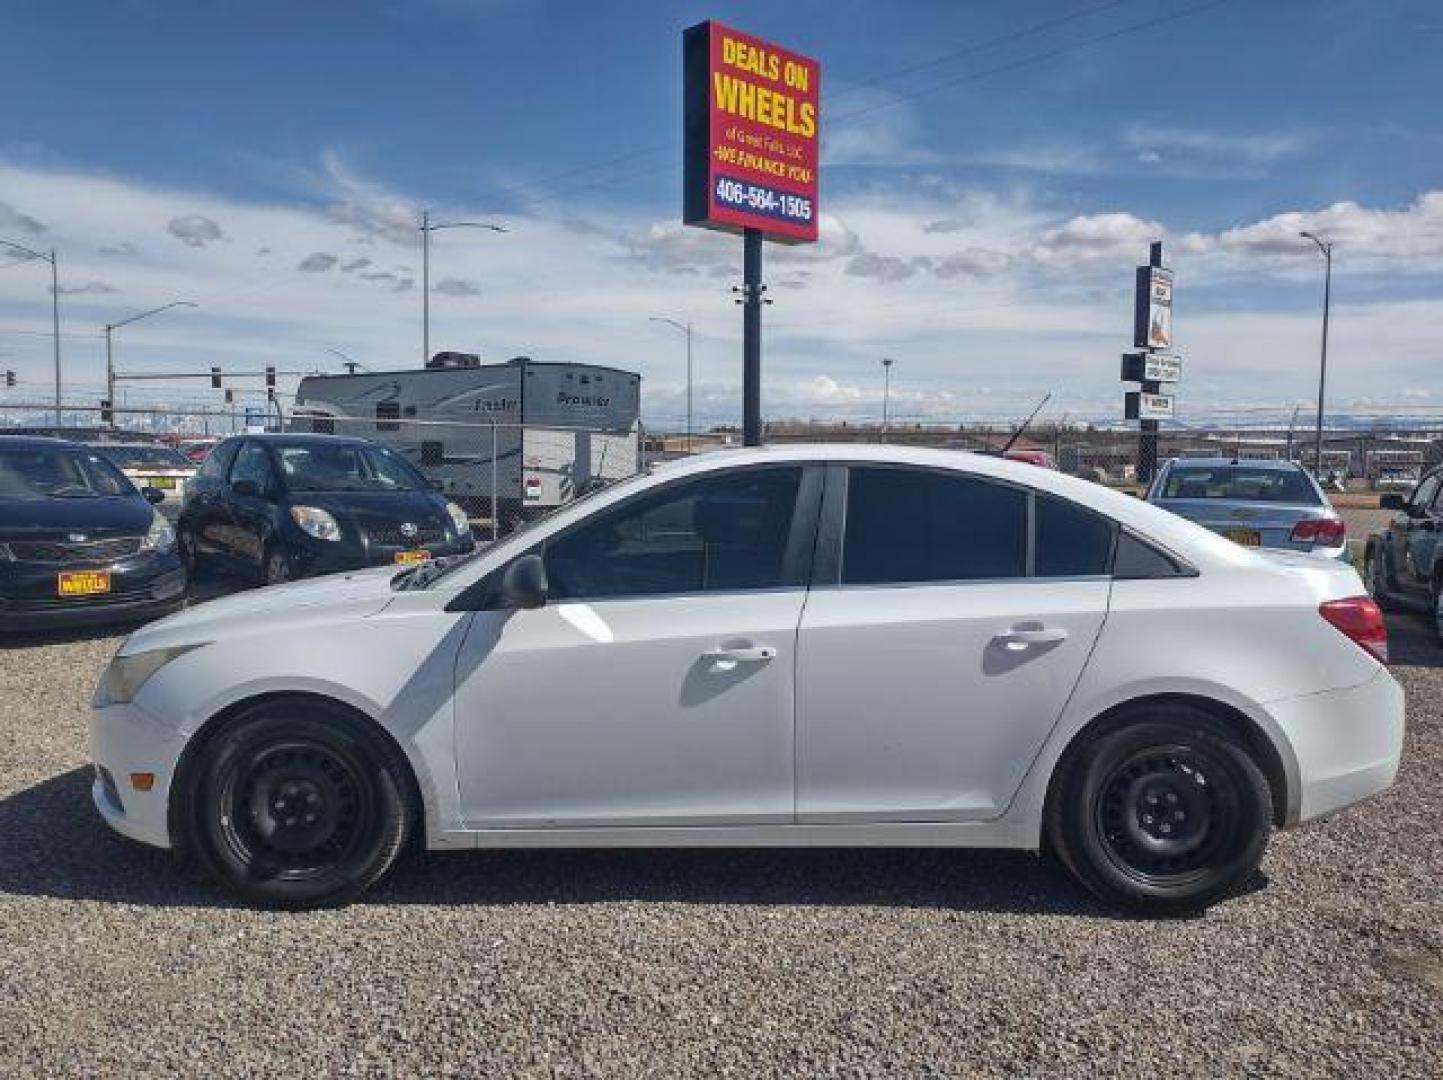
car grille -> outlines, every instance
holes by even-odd
[[[403,537],[397,524],[376,525],[367,527],[366,531],[370,544],[382,546],[408,547],[441,542],[446,538],[444,529],[437,523],[417,523],[417,534],[412,537]]]
[[[81,542],[55,541],[7,541],[7,545],[17,561],[51,563],[67,563],[79,561],[107,562],[133,555],[140,549],[143,537],[133,536]]]

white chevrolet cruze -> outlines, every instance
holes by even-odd
[[[1329,813],[1389,786],[1399,765],[1405,703],[1387,669],[1384,623],[1351,567],[1307,556],[1252,552],[1144,502],[1032,466],[964,453],[865,446],[805,447],[712,453],[612,486],[471,557],[398,570],[384,568],[257,591],[201,605],[135,632],[122,646],[97,687],[91,726],[95,804],[113,828],[145,843],[188,851],[230,888],[253,902],[296,908],[348,901],[382,877],[413,834],[435,849],[559,846],[855,845],[1047,848],[1105,901],[1156,914],[1194,910],[1233,892],[1257,869],[1271,830]]]

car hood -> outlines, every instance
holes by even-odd
[[[154,510],[139,494],[129,496],[25,499],[0,499],[0,539],[42,539],[73,532],[85,533],[88,538],[143,535],[154,521]]]
[[[275,586],[260,588],[190,606],[185,610],[137,630],[120,650],[127,655],[152,649],[201,642],[214,642],[241,635],[273,633],[279,626],[369,617],[384,609],[395,595],[389,584],[399,568],[384,566]]]
[[[293,491],[286,496],[291,505],[315,506],[337,515],[373,518],[385,517],[398,519],[417,518],[430,519],[444,514],[443,501],[436,492],[424,490],[411,491],[369,492],[313,492]]]

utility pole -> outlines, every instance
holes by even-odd
[[[40,259],[49,262],[52,273],[51,297],[52,303],[54,366],[54,392],[55,426],[58,433],[62,423],[61,411],[62,397],[61,352],[58,307],[59,290],[58,285],[58,261],[55,249],[51,249],[48,254],[33,249],[13,241],[0,240],[0,244],[15,250],[30,258]]]
[[[671,317],[653,316],[648,320],[672,326],[683,332],[686,340],[686,448],[689,456],[693,450],[693,329],[691,321],[682,322]]]
[[[116,405],[115,392],[115,374],[113,360],[113,330],[167,310],[178,307],[196,308],[198,304],[188,301],[175,301],[114,323],[105,325],[104,330],[106,349],[106,406],[112,410],[112,426],[114,426],[113,411]]]
[[[433,223],[430,219],[429,210],[423,209],[421,215],[420,231],[422,236],[423,256],[423,368],[428,364],[431,356],[429,342],[429,260],[430,234],[437,230],[451,228],[474,228],[487,230],[499,233],[505,233],[509,231],[506,227],[490,223],[465,221]]]
[[[1299,235],[1313,242],[1325,258],[1325,283],[1318,396],[1316,418],[1314,472],[1318,481],[1322,483],[1325,399],[1329,326],[1331,271],[1331,260],[1334,242],[1321,239],[1310,231],[1302,231]]]
[[[763,233],[758,229],[747,227],[744,231],[742,300],[744,321],[743,416],[743,446],[761,446],[762,430],[760,400],[762,304],[770,301],[765,299],[766,286],[762,282]]]
[[[885,442],[889,432],[889,407],[890,385],[890,373],[894,360],[890,358],[883,358],[881,362],[884,369],[884,389],[882,423],[882,437]]]

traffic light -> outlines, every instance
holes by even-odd
[[[275,397],[276,375],[276,370],[274,366],[267,366],[265,369],[265,382],[268,400],[274,401]]]
[[[114,415],[110,399],[101,399],[100,404],[100,415],[101,423],[105,425],[112,425],[114,421]]]
[[[5,386],[8,388],[12,388],[16,386],[17,381],[15,372],[12,370],[7,370],[5,373]]]
[[[221,368],[218,366],[211,366],[211,387],[214,389],[219,389],[222,387],[221,374]]]

